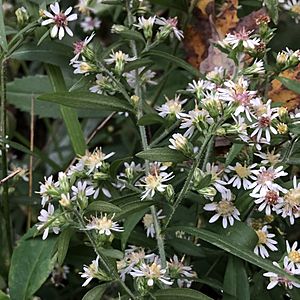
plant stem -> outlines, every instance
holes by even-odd
[[[6,178],[8,174],[7,168],[6,143],[5,141],[6,137],[6,81],[5,75],[6,59],[0,61],[1,66],[0,67],[0,81],[1,97],[0,95],[1,101],[1,107],[0,130],[0,134],[2,142],[1,149],[2,173],[2,178]],[[7,181],[3,183],[2,205],[3,209],[3,213],[5,221],[6,238],[7,240],[9,256],[11,256],[13,248],[12,243],[11,223],[10,214],[9,202],[8,191],[8,183]]]
[[[209,132],[205,138],[203,143],[195,159],[191,169],[188,175],[183,187],[180,192],[172,208],[170,215],[169,215],[165,224],[166,229],[172,219],[176,210],[184,198],[190,187],[192,183],[192,179],[194,174],[195,169],[198,167],[202,156],[207,149],[207,146],[210,142],[213,136],[211,132]]]
[[[166,268],[167,264],[166,263],[166,256],[164,246],[164,241],[159,221],[157,216],[157,212],[154,204],[151,208],[151,212],[153,220],[153,223],[156,235],[157,245],[160,257],[161,263],[162,268]],[[137,118],[139,121],[143,114],[143,98],[141,86],[139,80],[139,72],[137,68],[135,71],[136,82],[135,93],[139,97],[139,101],[137,109]],[[144,126],[139,126],[139,130],[142,142],[143,150],[148,150],[148,143],[147,138],[146,131]],[[129,27],[131,27],[133,23],[133,17],[131,13],[129,5],[129,0],[126,3],[128,18]],[[130,43],[132,52],[135,57],[138,57],[137,49],[136,44],[133,39]],[[145,167],[146,175],[150,174],[150,168],[149,161],[145,159]]]
[[[134,295],[122,280],[120,279],[118,274],[113,267],[110,267],[109,264],[106,259],[103,255],[98,249],[97,243],[96,243],[92,234],[87,230],[84,231],[84,232],[88,238],[94,249],[97,255],[99,256],[107,274],[112,274],[114,278],[123,288],[126,292],[132,299],[136,299],[135,295]],[[82,228],[85,228],[85,223],[82,217],[79,212],[75,209],[74,208],[74,212]]]

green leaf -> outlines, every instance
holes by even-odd
[[[180,230],[197,237],[217,247],[222,249],[227,252],[248,262],[253,264],[267,271],[273,272],[288,279],[300,284],[300,279],[286,273],[284,270],[277,267],[272,264],[271,261],[262,258],[258,256],[252,251],[242,246],[237,242],[235,242],[231,239],[229,239],[222,234],[217,234],[207,230],[203,229],[199,229],[191,227],[185,226],[175,226],[167,230],[174,231]]]
[[[77,155],[85,155],[86,146],[85,139],[83,133],[76,111],[69,107],[65,107],[65,103],[61,103],[60,110],[65,124],[72,144],[74,151]],[[59,67],[56,67],[52,65],[47,65],[47,71],[54,90],[54,91],[59,92],[65,91],[66,87],[64,79],[61,71]]]
[[[9,296],[0,290],[0,300],[9,300],[10,299]]]
[[[200,180],[199,184],[197,184],[197,190],[200,189],[202,189],[208,187],[210,184],[212,179],[212,175],[210,174],[209,174],[205,176]]]
[[[143,58],[145,59],[140,59],[129,62],[125,65],[124,70],[126,72],[128,72],[132,70],[138,69],[142,67],[148,66],[154,63],[153,62],[151,59]]]
[[[205,254],[201,248],[195,245],[192,241],[184,239],[175,238],[167,241],[167,244],[172,246],[175,250],[182,253],[182,254],[189,255],[196,257],[205,257]]]
[[[225,167],[226,167],[231,164],[231,163],[237,156],[241,151],[243,149],[244,145],[245,144],[235,143],[231,146],[231,147],[228,153],[226,158]]]
[[[99,285],[95,287],[86,293],[82,299],[83,300],[100,300],[104,294],[109,285],[108,283],[100,285]]]
[[[60,265],[62,265],[66,256],[69,246],[70,241],[74,231],[72,228],[65,228],[62,233],[61,232],[58,238],[57,251],[58,251],[57,258],[57,263]]]
[[[169,53],[157,50],[152,50],[150,51],[145,53],[145,56],[158,57],[171,62],[187,71],[192,75],[198,78],[199,77],[204,78],[204,75],[203,75],[195,68],[184,60],[178,57],[174,56]]]
[[[61,67],[63,66],[67,67],[69,65],[69,61],[73,52],[72,48],[61,43],[53,41],[44,43],[37,47],[35,43],[28,43],[21,47],[10,56],[13,58],[19,60],[33,61],[37,61],[54,65]]]
[[[121,245],[123,250],[125,250],[128,239],[131,233],[135,227],[139,222],[148,210],[148,208],[144,209],[131,215],[125,220],[124,225],[124,232],[122,232],[121,237]]]
[[[180,152],[176,150],[165,147],[161,147],[159,148],[155,148],[143,151],[140,152],[135,155],[138,157],[147,160],[163,162],[181,162],[186,160],[189,159]]]
[[[145,40],[143,36],[140,32],[133,30],[128,29],[124,29],[119,32],[115,32],[124,39],[126,40],[133,41],[131,40],[138,41],[139,41],[145,44]]]
[[[62,92],[58,93],[54,93],[44,94],[38,97],[39,100],[47,101],[64,105],[75,108],[82,108],[94,110],[107,111],[122,111],[120,112],[129,111],[129,112],[133,111],[131,105],[124,101],[115,97],[102,95],[97,94],[88,92]]]
[[[291,90],[298,94],[300,94],[300,85],[299,81],[298,81],[283,77],[278,77],[277,79],[286,87]]]
[[[229,256],[225,274],[223,287],[224,293],[223,300],[237,300],[241,299],[246,300],[250,300],[250,293],[248,277],[245,268],[244,262],[240,259],[233,256]]]
[[[35,99],[34,104],[34,114],[41,117],[54,118],[61,118],[60,108],[58,104],[49,102],[41,101],[36,99],[39,95],[52,92],[52,88],[51,83],[48,76],[42,75],[36,75],[34,76],[29,76],[20,78],[16,78],[14,81],[7,83],[7,101],[22,111],[29,112],[31,111],[31,101],[33,97]],[[77,109],[78,116],[83,118],[87,117],[96,118],[107,116],[107,113],[102,113],[98,111],[82,109]],[[67,80],[68,85],[70,80]]]
[[[122,205],[121,207],[122,211],[116,214],[114,219],[116,220],[120,220],[125,218],[148,207],[155,204],[157,202],[148,200],[146,201],[134,201],[130,203]]]
[[[4,17],[2,3],[3,5],[2,0],[0,0],[0,45],[4,51],[5,52],[7,52],[8,49],[7,44],[5,29],[4,21]]]
[[[86,209],[86,211],[92,211],[109,212],[113,213],[120,212],[121,212],[121,209],[117,206],[109,202],[103,201],[95,201],[90,204],[89,205]]]
[[[28,300],[40,287],[48,277],[54,266],[56,259],[53,255],[57,239],[55,238],[49,238],[44,241],[39,238],[26,240],[22,239],[19,244],[15,249],[12,256],[11,266],[9,274],[9,284],[10,296],[12,300]]]
[[[264,0],[264,2],[267,8],[268,13],[275,25],[276,24],[278,23],[279,12],[278,11],[278,0]]]
[[[154,113],[150,113],[145,115],[138,120],[138,125],[145,126],[151,125],[154,124],[163,124],[165,122],[164,118],[160,117],[158,114]]]
[[[123,260],[124,254],[124,253],[119,250],[115,249],[108,249],[100,248],[102,249],[98,249],[98,251],[107,257],[108,257],[121,260],[122,258]]]
[[[155,293],[154,294],[156,300],[183,300],[213,300],[213,299],[198,291],[192,289],[182,288],[169,288],[171,289],[166,289],[160,290]]]

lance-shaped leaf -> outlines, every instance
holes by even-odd
[[[181,162],[187,160],[188,158],[180,152],[176,150],[165,147],[160,147],[162,148],[155,148],[142,151],[136,154],[137,157],[153,161],[166,162]]]
[[[131,112],[133,109],[131,105],[127,102],[118,98],[110,96],[101,95],[88,92],[59,92],[57,93],[50,93],[41,95],[37,98],[40,100],[47,101],[64,105],[69,107],[76,108],[82,108],[94,110],[105,111],[118,111],[122,112],[127,111]]]

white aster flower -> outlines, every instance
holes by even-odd
[[[149,237],[149,236],[153,238],[155,237],[155,233],[154,220],[152,214],[145,214],[143,218],[143,221],[144,227],[146,230],[147,237]],[[160,214],[162,214],[162,209],[160,209],[156,214],[158,220],[164,219],[166,217]]]
[[[218,202],[215,202],[207,204],[203,207],[204,210],[209,211],[214,211],[217,213],[212,217],[210,218],[209,223],[213,223],[217,221],[221,216],[222,218],[222,224],[224,228],[227,228],[228,224],[228,223],[232,226],[234,223],[234,219],[239,220],[240,220],[239,216],[240,214],[238,210],[232,201],[232,195],[229,189],[226,194],[222,194],[222,200]]]
[[[213,185],[219,193],[226,196],[229,190],[224,186],[228,184],[223,180],[221,179],[220,175],[223,171],[223,170],[219,165],[212,163],[207,163],[206,166],[206,173],[212,175],[212,179]]]
[[[260,193],[251,193],[250,196],[257,199],[254,202],[259,205],[258,210],[258,211],[262,211],[265,210],[266,215],[271,215],[271,211],[279,212],[281,207],[282,207],[283,202],[283,198],[279,195],[279,191],[275,189],[265,190],[262,189]]]
[[[150,17],[147,19],[143,16],[142,16],[138,18],[138,24],[134,24],[135,27],[137,27],[137,29],[142,30],[149,30],[149,29],[151,30],[155,22],[156,18],[156,16]]]
[[[93,17],[90,16],[86,16],[83,21],[80,22],[80,25],[84,32],[90,32],[99,28],[100,28],[101,22],[98,17],[91,18]]]
[[[47,178],[48,177],[44,177],[45,183],[40,182],[40,191],[35,193],[37,193],[41,195],[42,197],[41,204],[44,208],[45,205],[50,199],[52,193],[56,193],[59,182],[54,182],[53,177],[53,175],[52,175]]]
[[[184,256],[183,256],[180,261],[177,256],[178,255],[173,255],[173,258],[170,259],[170,262],[168,262],[168,268],[170,273],[170,277],[173,278],[177,278],[177,283],[180,288],[186,287],[187,288],[191,287],[192,281],[190,278],[196,277],[196,273],[192,270],[192,266],[188,266],[184,264]]]
[[[276,168],[272,167],[272,166],[267,169],[267,168],[263,166],[258,170],[254,170],[253,172],[256,176],[255,180],[254,181],[249,188],[253,189],[252,194],[256,194],[261,191],[263,193],[269,190],[275,189],[284,192],[287,190],[282,187],[273,181],[280,177],[288,175],[288,173],[284,171],[283,170],[283,166],[280,166]]]
[[[99,263],[99,256],[97,256],[96,260],[93,260],[91,264],[89,266],[85,265],[83,267],[84,272],[82,273],[80,273],[82,278],[84,278],[86,279],[84,283],[81,285],[84,287],[88,285],[93,278],[97,278]]]
[[[89,72],[94,71],[96,70],[94,65],[91,64],[85,61],[72,61],[72,66],[73,66],[75,70],[74,69],[74,74],[89,74]]]
[[[266,225],[261,228],[263,229],[256,230],[256,233],[258,237],[258,242],[254,250],[254,252],[255,254],[260,256],[263,258],[269,257],[269,254],[267,248],[271,250],[272,251],[276,251],[279,249],[275,246],[277,243],[278,242],[272,239],[275,235],[268,232],[268,230],[269,226]]]
[[[210,125],[213,123],[213,119],[209,116],[209,113],[205,110],[203,109],[199,110],[197,106],[194,110],[189,110],[188,114],[184,113],[180,113],[180,116],[182,120],[182,122],[180,126],[181,129],[187,129],[184,134],[185,137],[190,138],[191,138],[198,124],[206,126]]]
[[[165,19],[166,18],[160,17],[162,18],[156,18],[155,22],[157,25],[164,26],[159,30],[164,30],[164,28],[173,32],[176,38],[180,41],[181,41],[184,36],[183,33],[183,31],[178,29],[177,27],[177,23],[178,23],[177,17]]]
[[[233,33],[228,33],[223,41],[226,44],[230,45],[234,49],[241,44],[242,44],[245,49],[250,50],[254,50],[256,46],[258,46],[260,43],[260,39],[256,37],[252,37],[252,39],[250,36],[253,31],[246,31],[244,27],[241,31]]]
[[[54,38],[58,35],[59,40],[61,40],[64,36],[66,31],[68,35],[72,37],[73,33],[69,27],[68,28],[68,23],[77,19],[77,14],[73,14],[69,15],[72,11],[72,7],[70,7],[64,12],[60,10],[60,7],[58,2],[53,3],[55,4],[50,4],[50,8],[54,15],[51,13],[45,10],[43,12],[44,15],[50,19],[43,20],[41,24],[43,26],[45,26],[54,23],[54,25],[51,30],[50,34],[52,38]]]
[[[298,248],[298,243],[296,240],[293,244],[291,248],[288,241],[286,241],[287,252],[287,256],[284,257],[284,264],[289,266],[287,267],[293,270],[298,269],[299,271],[300,267],[300,248]]]
[[[71,187],[72,193],[72,200],[78,200],[76,199],[82,200],[87,199],[87,198],[95,193],[93,186],[88,186],[88,182],[86,181],[84,181],[78,180],[77,184]]]
[[[171,136],[173,137],[169,139],[169,140],[171,144],[170,146],[169,144],[169,148],[180,151],[185,151],[187,148],[188,143],[188,139],[186,137],[179,133],[176,133]]]
[[[175,98],[170,100],[166,96],[166,103],[164,103],[161,107],[157,107],[158,112],[159,110],[159,115],[164,118],[168,116],[169,115],[175,115],[177,119],[180,119],[182,111],[182,106],[187,100],[185,99],[181,101],[178,99],[180,99],[180,95],[175,95]]]
[[[267,287],[267,289],[271,289],[275,287],[278,283],[278,285],[282,285],[286,288],[291,289],[294,287],[300,288],[300,284],[297,283],[292,281],[273,272],[267,272],[263,274],[265,277],[269,277],[270,282]],[[284,264],[284,269],[288,274],[293,275],[299,275],[300,273],[300,269],[296,270],[292,270],[285,262]],[[279,264],[277,262],[273,262],[273,266],[274,265],[277,267],[281,268]]]
[[[70,60],[70,64],[72,64],[77,61],[79,60],[80,55],[83,55],[84,51],[89,43],[90,43],[93,38],[94,38],[95,34],[94,32],[89,36],[87,36],[82,42],[81,40],[76,42],[73,44],[74,50],[74,52],[75,56]]]
[[[113,64],[118,62],[119,61],[125,62],[132,61],[136,59],[135,57],[130,58],[128,54],[126,54],[120,50],[116,52],[112,52],[110,55],[110,58],[103,60],[108,64]]]
[[[296,23],[298,24],[300,19],[300,1],[298,0],[289,0],[285,2],[284,3],[282,6],[284,9],[291,12],[293,17],[294,18]]]
[[[267,153],[259,152],[260,153],[255,153],[253,154],[261,158],[262,158],[261,164],[268,165],[266,164],[271,164],[269,165],[273,166],[280,162],[280,153],[275,154],[275,150],[270,151],[272,152],[267,151]]]
[[[248,75],[259,74],[263,74],[265,73],[264,64],[262,60],[255,59],[255,60],[252,65],[248,67],[244,70],[243,69],[243,74]]]
[[[249,85],[249,81],[244,78],[245,77],[240,77],[237,82],[232,82],[234,81],[229,80],[224,83],[225,88],[218,88],[219,96],[219,98],[230,103],[234,103],[238,104],[238,106],[234,114],[236,116],[237,116],[242,113],[245,113],[248,120],[251,121],[252,119],[250,110],[251,108],[251,100],[255,97],[257,92],[255,91],[249,91],[248,89]]]
[[[146,281],[148,286],[151,287],[154,285],[155,281],[159,281],[165,284],[166,285],[172,285],[173,283],[168,276],[166,276],[167,271],[166,269],[162,269],[161,265],[159,263],[157,258],[155,258],[154,262],[149,264],[143,263],[138,267],[140,268],[133,268],[130,274],[133,277],[144,277]]]
[[[192,83],[189,83],[187,88],[186,89],[188,92],[196,94],[198,98],[202,95],[203,91],[208,90],[212,90],[216,88],[216,84],[206,80],[202,80],[203,79],[196,81],[197,80],[193,80]]]
[[[233,187],[237,187],[237,189],[240,189],[242,185],[245,190],[249,189],[250,186],[252,182],[249,179],[253,180],[256,179],[254,175],[251,174],[255,173],[251,170],[257,166],[257,164],[253,164],[248,166],[245,165],[247,164],[241,165],[241,164],[237,162],[235,166],[228,166],[228,169],[224,171],[228,173],[229,173],[233,171],[235,172],[235,175],[229,179],[228,184],[232,184]]]
[[[50,226],[49,226],[45,228],[46,224],[50,222],[53,217],[55,210],[53,205],[49,203],[48,205],[48,209],[47,210],[43,209],[40,212],[40,216],[38,216],[38,220],[41,222],[37,224],[37,229],[40,230],[43,228],[44,228],[44,232],[42,238],[44,240],[48,237]],[[56,234],[58,234],[60,230],[60,228],[56,226],[52,226],[54,227],[51,227],[52,231]]]
[[[280,211],[281,214],[283,218],[289,217],[290,222],[293,226],[294,222],[294,219],[300,217],[300,183],[297,183],[297,179],[294,175],[293,182],[293,188],[288,190],[284,196],[283,198],[284,200],[282,207]]]
[[[106,212],[103,217],[102,213],[100,218],[93,216],[91,218],[87,224],[86,225],[85,229],[88,230],[96,230],[100,235],[103,234],[109,237],[112,233],[112,231],[121,232],[125,231],[124,230],[118,223],[113,221],[113,217],[111,218],[107,217],[107,216]]]
[[[142,67],[137,70],[133,70],[129,72],[124,73],[123,76],[126,78],[127,82],[131,88],[135,88],[137,85],[138,84],[143,85],[147,84],[152,85],[157,85],[157,82],[152,79],[156,76],[156,73],[150,70],[146,70],[148,71],[144,72],[145,67]],[[136,71],[138,71],[138,75],[139,77],[137,81],[136,75]]]

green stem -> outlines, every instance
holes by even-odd
[[[5,72],[6,62],[7,61],[3,60],[0,62],[1,66],[0,76],[1,102],[1,111],[0,130],[1,134],[0,134],[2,142],[1,150],[2,172],[2,178],[6,178],[8,174],[7,167],[6,144],[5,140],[6,140],[6,92]],[[9,255],[11,255],[13,250],[12,241],[11,225],[10,212],[9,204],[8,189],[8,183],[7,181],[3,183],[2,205],[3,209],[3,213],[5,221],[6,236],[8,247]]]
[[[153,223],[156,235],[157,245],[160,257],[161,263],[162,268],[166,268],[167,265],[166,260],[166,256],[164,246],[164,241],[159,221],[157,216],[157,212],[154,204],[151,208],[151,212],[153,220]],[[139,82],[139,75],[138,68],[135,72],[136,82],[135,93],[139,98],[139,102],[137,110],[137,119],[139,120],[143,115],[143,98],[141,86]],[[149,146],[148,145],[146,131],[144,126],[139,126],[139,130],[142,142],[143,150],[147,150]],[[129,27],[131,27],[133,23],[133,17],[131,13],[129,5],[129,0],[126,3],[128,18]],[[137,49],[135,41],[131,40],[130,44],[134,57],[138,57]],[[146,175],[150,174],[150,168],[149,161],[145,159],[145,167]]]
[[[97,244],[92,234],[87,230],[84,231],[84,232],[88,238],[96,253],[99,256],[107,274],[112,274],[114,278],[122,287],[126,292],[132,299],[136,299],[135,295],[134,295],[122,280],[120,279],[118,274],[113,267],[109,267],[109,261],[108,263],[106,257],[104,257],[102,253],[99,252]],[[78,220],[81,227],[85,228],[86,225],[82,217],[79,212],[75,209],[74,208],[74,212]]]
[[[184,198],[186,194],[190,188],[195,169],[198,167],[202,156],[207,149],[207,146],[210,142],[213,136],[211,132],[209,132],[205,138],[203,143],[195,159],[191,169],[188,175],[183,187],[180,192],[172,208],[170,215],[169,215],[165,224],[166,229],[172,219],[176,210]]]

